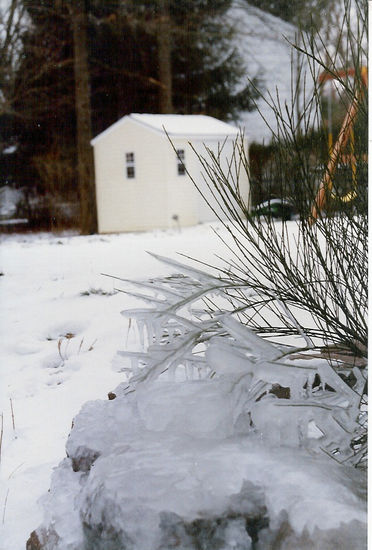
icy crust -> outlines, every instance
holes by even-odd
[[[114,400],[88,402],[76,418],[67,445],[68,457],[55,469],[49,494],[44,499],[45,519],[42,527],[36,531],[43,550],[163,550],[174,548],[183,550],[204,549],[242,550],[275,548],[320,549],[366,548],[366,509],[364,495],[365,481],[363,472],[327,459],[314,458],[299,449],[270,447],[253,434],[241,434],[240,422],[234,421],[237,405],[230,381],[224,379],[177,382],[159,379],[144,390],[140,387],[126,396],[120,386],[115,392],[117,396]]]

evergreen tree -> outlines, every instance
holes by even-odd
[[[235,30],[228,26],[224,17],[231,5],[231,0],[197,0],[190,2],[171,0],[146,0],[133,2],[118,3],[115,13],[109,12],[106,4],[101,12],[101,24],[94,29],[94,49],[92,53],[93,69],[98,89],[103,90],[108,79],[115,82],[110,91],[111,107],[104,97],[93,98],[96,113],[103,108],[112,121],[129,112],[150,112],[207,113],[225,119],[237,118],[238,110],[253,109],[252,99],[255,95],[253,87],[240,85],[245,73],[245,66],[237,51],[231,46]],[[102,130],[102,125],[98,123],[97,131]],[[112,111],[110,116],[107,109]]]
[[[35,189],[42,194],[50,192],[65,199],[76,195],[76,178],[68,167],[51,181],[41,175],[46,172],[44,162],[65,163],[74,166],[76,161],[75,135],[76,131],[74,93],[74,55],[70,16],[66,10],[59,7],[57,2],[45,0],[41,3],[33,0],[22,0],[24,8],[27,9],[28,26],[22,37],[22,52],[15,78],[13,106],[17,122],[16,130],[20,157],[17,177],[18,183]]]
[[[27,176],[17,175],[31,186],[37,184],[41,191],[48,191],[48,181],[39,176],[43,160],[49,164],[53,158],[60,162],[64,159],[77,168],[82,149],[77,138],[81,108],[75,109],[82,87],[76,67],[76,40],[81,37],[77,31],[75,12],[68,9],[81,3],[87,20],[86,35],[87,53],[85,69],[86,89],[90,95],[91,115],[86,118],[85,127],[92,126],[92,134],[96,135],[124,115],[133,112],[205,113],[227,120],[237,118],[239,111],[253,108],[252,98],[255,94],[251,87],[243,85],[245,66],[233,44],[234,29],[229,28],[224,17],[231,5],[231,0],[196,0],[192,2],[180,0],[113,0],[109,2],[101,0],[18,0],[27,12],[30,23],[22,38],[22,54],[15,79],[18,100],[13,105],[22,124],[19,136],[23,158],[27,160]],[[59,171],[57,186],[53,183],[52,191],[68,198],[78,190],[70,171]],[[84,137],[86,150],[90,147],[88,130]],[[89,204],[84,194],[80,192],[81,200]]]

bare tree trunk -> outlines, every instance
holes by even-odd
[[[9,7],[9,14],[6,22],[5,29],[5,37],[4,42],[1,49],[1,53],[2,57],[6,57],[8,62],[9,57],[8,49],[12,39],[13,22],[16,8],[17,8],[17,0],[12,0]]]
[[[77,134],[78,185],[80,200],[80,226],[81,234],[91,234],[97,232],[97,218],[94,173],[93,152],[90,143],[92,137],[89,75],[87,45],[87,16],[85,6],[85,0],[72,0],[71,5],[74,51],[75,95],[75,102]]]
[[[168,5],[168,0],[159,0],[159,6],[160,16],[157,34],[158,50],[158,60],[160,88],[159,89],[159,112],[165,114],[174,112],[172,100],[172,75],[171,52],[171,29]]]

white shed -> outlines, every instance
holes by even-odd
[[[98,218],[98,229],[100,233],[149,230],[156,228],[167,228],[175,225],[188,226],[216,219],[215,215],[193,184],[185,169],[202,189],[211,205],[214,201],[203,179],[201,164],[190,144],[202,155],[206,156],[205,146],[216,153],[222,148],[221,163],[226,174],[233,154],[234,144],[239,138],[239,130],[235,127],[211,117],[202,115],[180,115],[132,114],[124,117],[93,139],[91,143],[94,149],[95,175]],[[247,172],[235,162],[233,172],[239,171],[240,187],[248,203],[249,199],[249,186]],[[236,173],[229,176],[235,180]],[[246,142],[244,148],[247,153]]]

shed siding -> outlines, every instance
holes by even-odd
[[[95,164],[98,223],[99,233],[150,230],[156,228],[168,228],[176,225],[187,226],[217,219],[209,205],[217,206],[203,179],[201,165],[195,153],[189,145],[189,140],[183,137],[172,137],[172,146],[166,135],[128,117],[119,124],[113,125],[108,132],[93,142]],[[215,153],[223,140],[206,136],[192,139],[193,146],[201,156],[207,157],[205,145]],[[187,175],[179,175],[177,169],[179,162],[174,148],[185,150],[185,165],[210,205],[205,201]],[[234,140],[230,137],[225,143],[221,157],[224,173],[228,171],[226,158],[232,158]],[[126,153],[134,153],[135,178],[129,180],[126,175]],[[249,196],[249,184],[247,175],[243,172],[240,178],[240,183],[243,193]]]
[[[234,161],[230,167],[229,165],[233,156],[235,144],[235,139],[217,140],[219,139],[208,139],[193,141],[193,150],[190,149],[190,160],[189,164],[190,174],[197,183],[200,190],[198,194],[196,206],[196,215],[200,223],[212,221],[216,219],[216,214],[224,216],[216,200],[207,185],[206,181],[212,185],[207,176],[203,171],[198,155],[205,160],[209,166],[214,165],[207,149],[220,158],[220,166],[224,174],[232,185],[238,182],[240,191],[248,207],[250,190],[248,176],[243,166],[236,166],[236,171]],[[248,155],[248,144],[246,140],[244,142],[244,150]]]
[[[174,138],[172,140],[173,147],[168,143],[166,160],[167,172],[168,216],[170,221],[176,215],[181,226],[188,226],[197,224],[199,222],[197,214],[197,202],[196,189],[187,174],[181,175],[178,174],[178,166],[179,162],[175,151],[180,149],[185,151],[185,158],[184,160],[187,170],[191,161],[191,151],[186,139]]]
[[[126,231],[148,230],[157,227],[167,227],[166,182],[166,171],[163,159],[165,142],[162,136],[147,130],[129,119],[125,123],[94,144],[98,219],[99,233]],[[135,156],[135,179],[126,179],[126,159],[124,155],[128,152],[133,152]]]

